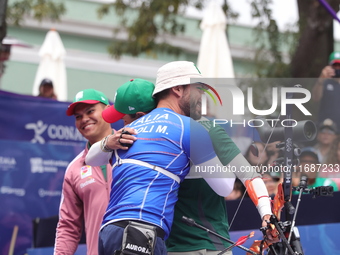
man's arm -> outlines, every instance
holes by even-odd
[[[266,187],[262,179],[262,176],[254,169],[250,172],[241,170],[242,169],[246,170],[247,169],[252,169],[251,166],[248,162],[243,156],[244,155],[238,154],[229,164],[235,166],[239,170],[234,173],[242,182],[246,188],[250,198],[251,198],[257,208],[262,220],[265,215],[270,215],[272,214],[269,195]]]
[[[185,137],[189,137],[188,142],[190,145],[190,158],[193,165],[192,165],[189,173],[186,177],[186,179],[191,178],[203,178],[214,191],[219,195],[225,197],[229,195],[233,189],[235,180],[235,176],[232,172],[227,171],[220,161],[215,152],[212,144],[211,139],[206,129],[196,122],[191,119],[190,130],[190,134],[185,135]],[[232,158],[235,155],[240,152],[237,147],[237,152],[228,151],[228,157]]]
[[[264,215],[271,214],[271,207],[268,192],[260,174],[256,172],[256,168],[252,168],[246,159],[245,159],[236,145],[222,127],[218,125],[214,127],[212,122],[207,119],[203,118],[199,122],[209,133],[214,150],[217,156],[224,167],[224,171],[216,171],[215,173],[211,173],[211,177],[216,177],[221,179],[225,178],[229,179],[237,177],[240,179],[247,188],[248,193],[253,200],[257,208],[262,219],[263,219]],[[203,177],[207,177],[207,181],[209,176],[203,173]],[[212,164],[209,161],[210,166],[215,166],[216,164]]]
[[[116,149],[120,149],[127,150],[129,147],[124,146],[120,143],[131,144],[137,139],[134,135],[137,135],[136,130],[129,128],[123,128],[113,134],[106,137],[100,141],[93,144],[89,150],[86,156],[85,160],[86,164],[93,166],[99,166],[109,164],[109,160],[111,159],[112,155],[112,151]],[[123,131],[128,131],[131,135],[127,134],[122,134]]]
[[[94,143],[89,150],[85,158],[85,161],[87,165],[95,166],[99,166],[109,164],[109,162],[112,156],[112,151],[106,151],[102,150],[102,141],[100,141],[95,143]]]
[[[221,126],[216,125],[215,127],[211,127],[209,131],[210,136],[216,153],[223,165],[228,165],[232,166],[236,170],[232,172],[243,182],[243,183],[247,189],[249,195],[252,199],[258,210],[262,219],[265,214],[271,214],[271,209],[269,197],[267,189],[262,179],[260,174],[256,170],[256,168],[253,168],[240,152],[236,156],[230,157],[231,151],[237,151],[230,149],[236,146],[228,135],[225,131]]]
[[[323,95],[323,92],[324,80],[332,78],[335,74],[334,70],[331,66],[328,66],[324,67],[317,81],[313,87],[312,90],[312,100],[315,102],[319,102],[321,99]]]
[[[224,197],[228,196],[232,191],[234,187],[235,177],[233,173],[228,174],[228,173],[221,174],[222,168],[223,166],[217,156],[213,158],[200,164],[193,165],[190,170],[190,173],[184,178],[188,179],[203,178],[207,183],[214,191],[217,195]]]

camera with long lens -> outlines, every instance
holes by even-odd
[[[257,117],[257,118],[253,120],[253,124],[256,128],[259,134],[260,138],[262,142],[269,142],[281,141],[285,140],[285,127],[271,127],[265,119],[261,117]],[[317,132],[317,128],[314,122],[309,120],[305,120],[303,121],[298,121],[296,125],[292,127],[293,139],[295,141],[300,142],[313,141],[316,137]]]

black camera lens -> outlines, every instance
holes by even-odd
[[[273,128],[269,125],[267,121],[262,118],[257,118],[260,120],[257,120],[253,121],[253,122],[256,127],[257,131],[258,131],[262,142],[266,142],[283,141],[285,138],[285,131],[284,127],[277,127]],[[296,141],[311,141],[315,139],[316,137],[317,129],[313,121],[307,120],[303,121],[301,121],[297,122],[297,125],[292,128],[293,130],[293,139]],[[262,125],[262,126],[257,124],[261,119]]]
[[[315,134],[317,133],[315,125],[311,122],[306,122],[305,126],[304,127],[304,134],[306,138],[306,140],[311,141],[309,140],[313,140],[315,138]]]

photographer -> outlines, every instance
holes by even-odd
[[[308,179],[307,184],[308,188],[313,188],[321,186],[332,186],[334,191],[338,191],[338,189],[336,183],[332,180],[328,178],[319,177],[319,173],[322,172],[323,168],[324,167],[320,167],[320,163],[318,157],[318,155],[312,151],[308,150],[303,150],[299,157],[300,159],[300,163],[296,168],[293,174],[293,186],[298,186],[302,175],[306,175]],[[293,194],[298,194],[298,192],[294,191]]]
[[[318,122],[320,123],[324,120],[328,118],[332,119],[339,128],[340,126],[340,114],[334,109],[339,109],[340,105],[340,52],[332,52],[329,57],[329,65],[325,66],[322,70],[318,80],[314,86],[312,90],[312,98],[314,102],[320,103],[318,117]]]

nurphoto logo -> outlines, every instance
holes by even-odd
[[[234,119],[227,119],[220,116],[212,120],[214,126],[218,124],[225,124],[229,123],[231,127],[234,125],[239,125],[253,127],[260,127],[265,123],[257,118],[253,119],[245,118],[251,114],[258,117],[263,117],[273,128],[279,120],[282,127],[292,127],[296,126],[298,122],[287,115],[287,106],[292,107],[294,106],[306,116],[310,116],[312,115],[308,109],[303,105],[310,101],[311,97],[310,91],[298,85],[290,87],[277,87],[265,86],[260,90],[261,96],[266,95],[268,100],[266,106],[262,106],[258,110],[254,105],[254,100],[260,100],[258,94],[256,95],[255,90],[250,86],[246,88],[246,95],[237,85],[230,85],[225,82],[221,83],[217,86],[218,91],[214,88],[206,84],[209,82],[204,82],[208,90],[204,88],[199,88],[204,91],[201,98],[201,112],[202,116],[207,115],[208,109],[207,103],[208,99],[208,94],[216,106],[217,104],[216,97],[222,107],[222,101],[221,97],[224,96],[223,101],[228,103],[223,105],[224,109],[230,110],[235,118]],[[280,116],[286,116],[286,119],[274,118],[265,118],[265,116],[270,116],[278,111],[280,109]],[[220,112],[224,115],[224,110]],[[244,119],[240,120],[241,115]],[[231,99],[226,98],[229,96]],[[247,106],[247,112],[245,109]]]

